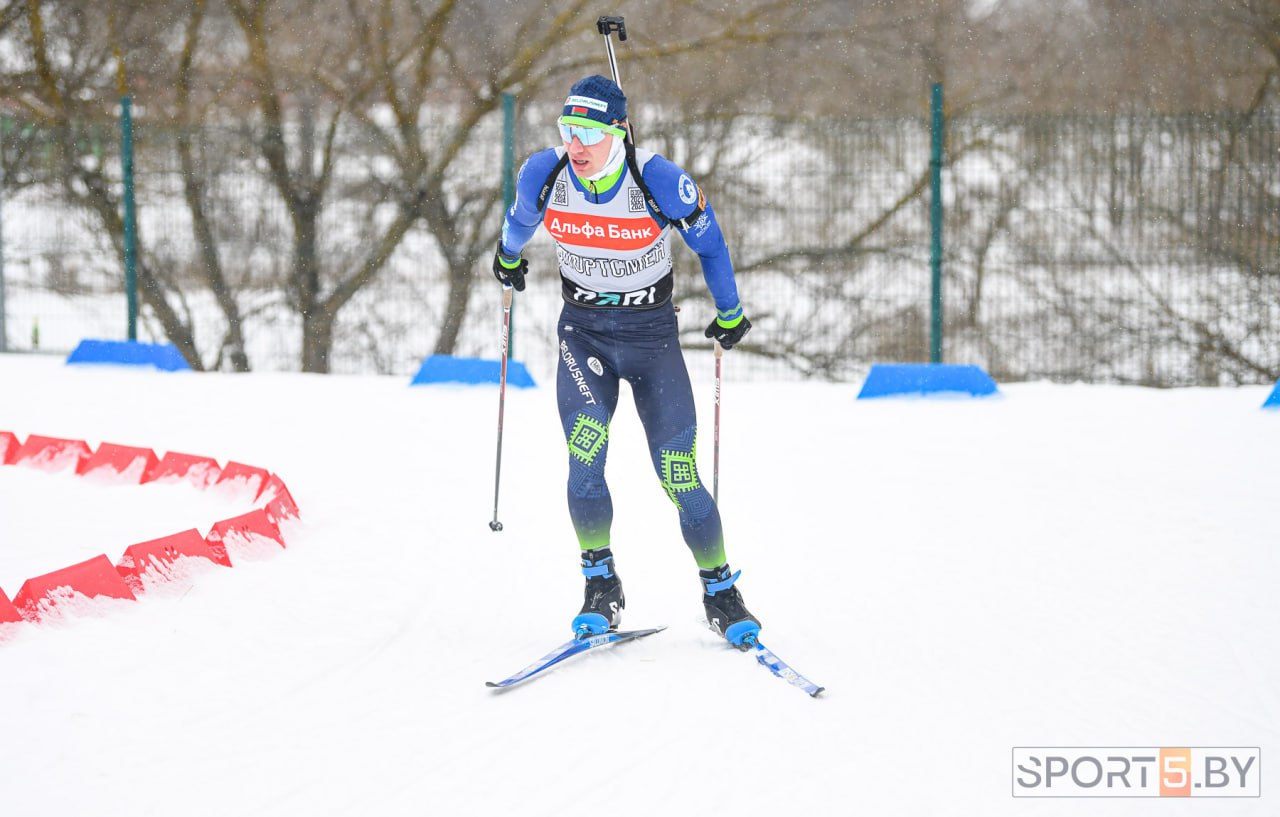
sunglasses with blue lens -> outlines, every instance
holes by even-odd
[[[576,125],[567,125],[560,122],[559,127],[563,139],[566,144],[570,143],[576,137],[585,146],[590,146],[600,143],[609,132],[603,127],[591,127]]]

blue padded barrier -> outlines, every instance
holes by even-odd
[[[999,394],[996,384],[988,374],[976,365],[940,364],[873,364],[856,399],[863,399],[896,396],[954,396],[985,397]]]
[[[501,361],[476,358],[463,358],[446,355],[430,355],[423,363],[411,382],[410,386],[449,383],[476,384],[500,383]],[[536,386],[524,363],[508,360],[507,385],[524,388]]]
[[[1272,410],[1280,410],[1280,381],[1278,381],[1275,387],[1261,408]]]
[[[150,366],[162,371],[173,371],[190,370],[190,366],[174,344],[153,344],[130,341],[95,340],[82,340],[65,361],[67,365],[92,364],[101,364],[131,366]]]

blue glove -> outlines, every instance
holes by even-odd
[[[529,262],[519,255],[512,257],[506,254],[501,242],[499,240],[493,263],[493,272],[498,281],[507,286],[512,286],[517,291],[522,292],[525,288],[525,278]]]
[[[728,350],[741,341],[743,337],[751,327],[750,321],[743,315],[739,315],[736,319],[726,322],[718,317],[706,328],[705,337],[716,339],[724,349]]]

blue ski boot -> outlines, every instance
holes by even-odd
[[[740,592],[734,585],[742,571],[731,573],[727,563],[715,569],[700,570],[700,577],[704,586],[703,602],[708,622],[715,631],[739,649],[747,649],[754,644],[761,626],[758,620],[746,609]]]
[[[609,547],[583,551],[581,555],[582,572],[586,578],[583,606],[579,614],[574,618],[571,626],[576,636],[580,638],[617,629],[625,603],[621,582],[613,567],[613,557]]]

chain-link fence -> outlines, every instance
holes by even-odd
[[[1273,382],[1280,373],[1280,113],[948,120],[944,178],[944,360],[982,364],[999,380],[1049,379],[1162,385]],[[702,184],[726,232],[746,309],[756,327],[734,354],[734,377],[856,380],[871,363],[929,359],[929,134],[927,120],[663,122],[639,110],[639,143],[680,163]],[[301,322],[288,279],[295,249],[292,221],[267,173],[258,135],[248,125],[184,134],[197,167],[179,160],[180,135],[137,121],[136,149],[140,252],[178,315],[188,322],[205,365],[225,368],[233,322],[253,369],[298,369]],[[124,337],[121,246],[109,210],[118,203],[118,135],[108,126],[55,133],[9,121],[3,129],[3,302],[8,349],[67,351],[82,337]],[[330,359],[332,371],[408,374],[436,347],[449,310],[464,310],[454,355],[495,357],[498,344],[498,295],[485,258],[470,273],[470,300],[451,299],[450,241],[492,245],[501,221],[497,208],[464,210],[466,197],[494,196],[500,187],[501,123],[494,118],[473,134],[445,195],[458,213],[482,213],[450,234],[423,218],[403,236],[376,275],[338,313]],[[320,290],[335,287],[394,214],[393,158],[385,145],[339,131],[335,168],[318,224]],[[530,245],[531,284],[517,302],[515,354],[544,378],[555,367],[554,325],[560,302],[551,242],[542,234]],[[689,350],[707,346],[700,333],[713,312],[694,257],[677,242],[677,291]],[[518,131],[520,158],[554,140],[552,111],[524,111]],[[231,313],[207,284],[211,246],[233,301]],[[144,305],[139,336],[163,341],[165,323]],[[209,231],[198,232],[191,203],[193,170],[204,184],[195,191]]]

